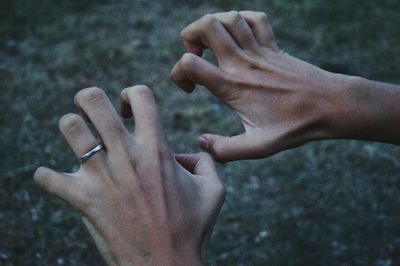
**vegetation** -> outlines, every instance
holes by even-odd
[[[236,0],[94,1],[43,0],[37,1],[1,1],[0,6],[0,251],[0,265],[103,265],[102,260],[77,214],[64,203],[45,193],[33,183],[32,174],[37,165],[45,165],[63,171],[75,171],[78,163],[58,131],[57,121],[66,112],[77,112],[72,103],[73,94],[84,87],[97,86],[105,89],[117,106],[121,89],[134,84],[147,84],[155,91],[165,131],[175,152],[197,152],[196,139],[201,132],[232,134],[241,131],[240,125],[234,114],[201,87],[189,96],[176,88],[169,79],[169,70],[184,51],[179,39],[179,30],[204,14],[219,11],[248,9],[268,12],[281,48],[294,55],[332,71],[358,75],[389,82],[400,82],[400,2],[396,0],[341,0],[333,1],[311,0],[265,0],[243,1]],[[239,162],[219,165],[220,173],[226,185],[227,200],[213,235],[209,251],[209,263],[215,265],[400,265],[400,148],[391,145],[342,140],[310,143],[300,148],[284,152],[264,160]]]

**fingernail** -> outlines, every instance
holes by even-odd
[[[208,149],[209,141],[206,137],[202,136],[200,136],[199,139],[199,143],[202,148],[206,150]]]

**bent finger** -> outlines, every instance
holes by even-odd
[[[210,48],[215,54],[219,60],[223,60],[227,58],[230,58],[237,54],[241,52],[241,50],[234,40],[219,21],[212,15],[205,15],[200,19],[192,23],[182,30],[181,35],[184,44],[187,51],[201,56],[204,48]]]
[[[226,28],[229,33],[235,40],[240,47],[257,52],[259,47],[257,42],[253,34],[252,30],[248,24],[239,12],[233,11],[228,12],[216,13],[212,15],[218,19],[218,20],[222,22],[223,26]]]
[[[268,21],[268,17],[265,13],[261,12],[247,11],[240,11],[241,16],[243,17],[251,28],[258,43],[262,46],[268,47],[273,49],[277,49],[273,32],[271,26]]]
[[[189,93],[193,91],[195,84],[199,84],[204,86],[209,89],[212,93],[218,97],[223,96],[229,89],[227,86],[227,74],[223,70],[212,64],[202,58],[190,53],[185,53],[182,57],[175,65],[171,72],[171,79],[180,87],[185,91]]]
[[[218,174],[213,160],[209,154],[202,152],[201,153],[191,154],[176,154],[174,155],[176,160],[187,170],[192,173],[198,175],[208,177],[218,178]]]
[[[130,112],[134,119],[135,123],[135,130],[140,134],[146,134],[151,133],[151,135],[158,134],[162,134],[162,129],[154,96],[150,88],[144,85],[138,85],[124,89],[121,93],[121,100],[123,101],[122,105],[125,110],[130,107],[131,111]]]
[[[245,159],[254,159],[261,158],[265,156],[265,148],[256,138],[252,137],[246,133],[230,137],[222,136],[214,134],[204,134],[199,137],[199,143],[200,147],[210,153],[216,161],[221,162],[225,162],[238,160]]]

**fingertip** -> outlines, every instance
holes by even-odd
[[[67,129],[76,126],[77,122],[78,124],[81,118],[79,115],[73,113],[69,113],[64,115],[59,119],[58,125],[59,129],[61,132],[65,132],[66,130]],[[39,166],[38,170],[40,168]]]
[[[49,177],[53,171],[47,167],[41,166],[37,168],[34,173],[33,178],[35,182],[35,183],[44,188],[47,188],[48,182]]]
[[[187,79],[185,73],[184,74],[180,67],[181,61],[181,60],[177,62],[173,68],[170,73],[170,79],[180,88],[185,92],[188,93],[190,93],[194,91],[196,84]]]
[[[82,104],[89,102],[97,102],[102,100],[107,97],[107,96],[104,91],[104,90],[98,87],[88,87],[78,91],[74,97],[74,103],[79,107],[81,107],[81,103]]]
[[[152,94],[152,90],[149,86],[142,84],[137,84],[139,85],[135,85],[126,89],[127,91],[131,90],[142,91],[151,92]]]
[[[43,176],[47,168],[43,166],[39,166],[35,171],[33,177],[36,183],[42,176]]]

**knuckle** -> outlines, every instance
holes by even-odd
[[[180,33],[180,37],[183,39],[187,38],[188,32],[188,28],[187,27],[183,29],[182,29]]]
[[[255,16],[256,20],[263,22],[267,22],[268,21],[268,17],[266,13],[262,12],[256,12]]]
[[[206,14],[198,20],[194,22],[182,30],[180,34],[181,38],[186,39],[192,39],[194,31],[195,32],[201,33],[201,32],[206,30],[212,26],[217,22],[217,19],[211,14]]]
[[[135,94],[145,95],[150,96],[152,97],[153,95],[152,91],[148,86],[144,85],[138,85],[128,88],[128,92]]]
[[[217,22],[217,19],[211,14],[207,14],[205,15],[201,18],[201,20],[203,25],[208,28],[209,27],[213,25],[213,24]]]
[[[155,136],[149,132],[149,133],[145,134],[135,133],[134,144],[136,152],[131,155],[137,160],[142,160],[139,158],[152,158],[151,161],[156,162],[156,157],[153,155],[158,151],[157,140]]]
[[[127,95],[130,88],[129,86],[128,88],[124,88],[121,92],[120,94],[123,99],[126,100],[127,100]]]
[[[67,114],[62,117],[59,122],[59,128],[63,131],[68,133],[69,132],[75,131],[81,127],[83,122],[83,120],[79,115],[73,114]]]
[[[190,25],[181,30],[180,35],[181,38],[184,39],[192,39],[190,38],[193,33],[194,26],[192,25],[194,24],[190,24]]]
[[[177,77],[178,75],[177,66],[175,65],[171,70],[169,76],[171,80],[175,81],[179,78]]]
[[[148,87],[144,85],[136,85],[136,86],[129,88],[128,93],[131,93],[132,97],[139,97],[148,103],[150,103],[154,102],[154,95],[151,89]]]
[[[227,23],[231,25],[234,25],[239,24],[242,18],[239,12],[235,11],[230,11],[228,14],[228,19]]]
[[[96,103],[100,102],[104,100],[106,96],[103,90],[99,88],[95,87],[90,87],[92,88],[87,88],[80,91],[78,93],[76,96],[77,100],[83,103],[85,102]]]

